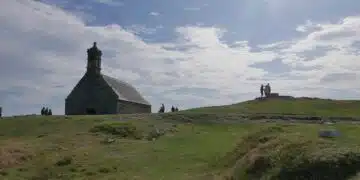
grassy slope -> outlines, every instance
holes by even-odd
[[[0,121],[0,175],[5,177],[1,179],[125,179],[144,179],[148,180],[169,179],[179,180],[204,179],[259,179],[287,179],[306,175],[305,171],[317,172],[318,178],[342,180],[355,175],[360,168],[360,149],[359,144],[360,126],[351,124],[320,125],[316,124],[284,124],[268,123],[264,124],[254,123],[224,124],[200,123],[214,118],[223,119],[237,119],[233,116],[219,115],[215,117],[206,114],[181,112],[176,114],[152,115],[94,116],[52,117],[27,117],[7,118]],[[101,132],[89,131],[97,127],[124,127],[130,124],[138,128],[141,133],[146,135],[153,130],[153,124],[160,129],[165,129],[176,124],[176,132],[169,132],[155,141],[142,140],[130,138],[122,138],[113,134],[124,134],[124,129],[114,129]],[[338,129],[343,136],[333,139],[322,139],[317,136],[319,129]],[[114,143],[103,143],[110,138],[115,139]],[[197,123],[182,123],[190,119]],[[128,120],[126,124],[119,120]],[[328,178],[324,178],[324,174],[329,174]]]
[[[218,113],[243,113],[250,114],[254,113],[261,114],[295,114],[315,116],[353,116],[360,117],[360,113],[359,109],[360,105],[360,101],[354,100],[336,100],[314,99],[307,99],[299,98],[291,100],[273,99],[265,100],[261,101],[257,100],[248,101],[236,104],[223,106],[218,106],[201,108],[197,108],[188,110],[190,112],[205,113],[209,112]]]
[[[232,149],[236,137],[247,131],[246,126],[240,126],[220,125],[216,126],[206,125],[200,125],[196,126],[183,124],[178,126],[179,132],[162,137],[156,141],[138,140],[116,138],[115,143],[107,144],[100,143],[110,136],[101,134],[95,135],[88,131],[97,124],[101,124],[104,117],[83,117],[66,118],[62,117],[55,118],[43,117],[32,117],[0,120],[0,127],[1,136],[0,143],[0,157],[2,162],[0,168],[4,168],[1,174],[10,179],[28,179],[32,178],[41,179],[136,179],[158,180],[162,178],[167,179],[198,179],[205,176],[209,173],[207,163],[222,155],[228,150]],[[157,124],[161,126],[162,122],[142,120],[143,122],[133,120],[133,123],[145,130],[149,124]],[[68,159],[70,156],[74,160],[69,165],[57,166],[56,162]],[[110,117],[105,117],[112,121]]]

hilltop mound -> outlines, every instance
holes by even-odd
[[[214,113],[232,113],[255,114],[270,114],[293,115],[322,116],[329,117],[329,116],[346,117],[359,117],[360,115],[359,106],[360,108],[360,101],[356,100],[336,100],[313,98],[307,98],[304,97],[300,98],[280,98],[258,99],[252,100],[230,105],[218,106],[207,107],[191,109],[187,110],[187,112],[205,113],[209,112]]]
[[[222,158],[219,164],[229,168],[225,176],[228,179],[260,179],[277,180],[300,179],[344,180],[346,180],[356,175],[360,168],[360,153],[358,145],[346,142],[340,143],[331,139],[324,139],[314,136],[313,128],[309,127],[308,133],[299,133],[299,129],[289,128],[285,126],[280,125],[263,128],[258,131],[249,133],[248,135],[243,136],[235,148]]]

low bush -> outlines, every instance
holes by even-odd
[[[91,128],[90,131],[90,132],[97,133],[102,133],[117,136],[119,136],[123,138],[130,138],[141,139],[143,133],[134,125],[130,123],[124,122],[110,122],[112,123],[107,122],[105,123],[98,124]]]
[[[68,156],[67,156],[65,157],[64,157],[56,162],[55,165],[58,166],[63,166],[70,165],[71,164],[73,160],[72,157]]]

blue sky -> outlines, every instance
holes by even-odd
[[[85,71],[86,50],[96,40],[103,53],[103,72],[133,84],[153,105],[155,112],[161,103],[178,106],[182,109],[202,106],[228,104],[250,99],[258,96],[260,83],[271,83],[273,91],[283,94],[297,96],[312,96],[341,99],[357,99],[360,95],[359,71],[360,67],[360,1],[352,0],[319,0],[315,1],[273,0],[184,0],[180,1],[160,0],[145,1],[131,0],[3,0],[0,9],[0,104],[5,115],[38,113],[42,106],[51,106],[55,114],[64,114],[64,99]]]

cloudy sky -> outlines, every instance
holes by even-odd
[[[38,113],[42,106],[52,107],[54,114],[64,114],[64,100],[73,87],[85,72],[86,62],[86,50],[96,40],[103,53],[103,73],[131,83],[153,104],[153,111],[157,110],[161,102],[167,105],[177,105],[180,109],[213,105],[229,104],[251,99],[259,95],[259,84],[270,83],[273,91],[288,95],[299,96],[312,96],[341,99],[360,98],[360,0],[354,0],[210,0],[75,0],[1,0],[0,14],[0,104],[3,108],[3,115]]]

